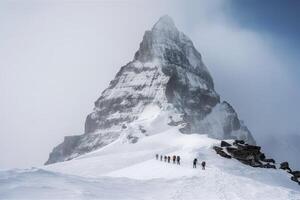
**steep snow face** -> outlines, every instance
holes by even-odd
[[[200,53],[196,50],[191,40],[185,35],[178,31],[170,17],[164,16],[156,23],[150,31],[146,31],[139,49],[136,53],[133,60],[121,68],[109,85],[107,89],[103,91],[100,97],[95,103],[94,111],[87,116],[85,124],[85,133],[80,136],[74,136],[66,137],[64,142],[55,148],[51,154],[46,164],[67,160],[71,159],[109,144],[125,134],[126,130],[132,128],[141,132],[129,137],[131,142],[136,142],[140,136],[148,135],[150,127],[146,128],[140,125],[139,129],[134,128],[142,115],[145,115],[145,109],[150,107],[155,108],[150,115],[158,117],[163,116],[165,123],[174,126],[180,125],[180,131],[187,134],[194,133],[205,134],[215,138],[222,138],[243,139],[250,143],[256,143],[247,128],[240,122],[233,108],[227,102],[220,103],[220,96],[215,92],[213,80],[202,60]]]

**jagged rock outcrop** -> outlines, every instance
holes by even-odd
[[[289,173],[293,172],[292,171],[289,166],[289,163],[287,162],[282,162],[280,165],[280,169],[282,169],[288,172]]]
[[[277,169],[276,168],[274,164],[275,164],[275,160],[273,159],[266,159],[265,154],[261,152],[261,148],[260,146],[250,145],[241,140],[235,140],[232,144],[232,146],[229,142],[223,141],[221,141],[220,146],[221,147],[215,146],[213,148],[216,152],[218,154],[223,157],[228,158],[234,158],[238,160],[244,164],[254,167],[269,168]]]
[[[123,134],[123,130],[130,128],[130,124],[139,119],[140,115],[148,105],[157,105],[161,113],[171,111],[181,117],[176,120],[170,118],[169,125],[174,126],[180,126],[179,130],[183,133],[187,134],[192,133],[207,134],[211,137],[219,139],[235,139],[244,140],[252,144],[256,144],[250,132],[244,124],[238,119],[238,115],[230,104],[226,102],[220,102],[220,98],[214,89],[214,85],[213,80],[207,68],[203,62],[200,54],[195,48],[191,40],[184,34],[178,31],[170,17],[164,16],[155,24],[151,30],[145,32],[143,39],[137,52],[136,52],[133,60],[121,68],[109,85],[102,93],[95,103],[94,111],[86,117],[85,130],[83,135],[66,137],[63,143],[56,147],[50,155],[49,159],[45,164],[49,164],[70,159],[82,154],[89,152],[113,142]],[[132,141],[137,142],[139,136],[129,135]],[[147,130],[143,128],[140,135],[146,135]]]
[[[290,167],[288,162],[282,162],[280,165],[280,169],[284,170],[290,174],[292,175],[291,180],[297,182],[300,186],[300,171],[293,171]]]

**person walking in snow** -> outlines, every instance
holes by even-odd
[[[180,156],[177,156],[177,164],[180,165]]]
[[[158,160],[159,156],[160,155],[156,154],[156,160]]]
[[[168,163],[170,163],[171,158],[172,157],[168,156]]]
[[[204,161],[200,164],[202,165],[202,169],[205,170],[206,162]]]
[[[163,156],[161,154],[160,156],[160,161],[164,160],[163,159]]]
[[[196,157],[193,161],[193,168],[196,168],[197,164],[197,159]]]
[[[167,156],[165,154],[164,158],[164,162],[168,161],[167,160]]]
[[[177,156],[173,155],[172,160],[173,160],[173,164],[177,163],[176,162],[176,157]]]

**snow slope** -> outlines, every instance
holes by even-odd
[[[143,137],[136,144],[128,143],[125,138],[121,138],[103,148],[68,161],[26,170],[18,170],[0,171],[0,199],[122,199],[210,199],[214,200],[235,199],[262,199],[266,200],[271,199],[300,199],[300,187],[290,180],[287,173],[280,170],[253,168],[242,164],[235,160],[229,160],[218,156],[211,148],[214,144],[219,144],[219,140],[209,138],[205,135],[193,134],[188,135],[179,133],[178,127],[167,127],[163,132]],[[167,155],[180,155],[182,159],[181,166],[156,160],[153,156],[157,153]],[[196,156],[199,161],[205,160],[207,164],[206,170],[192,168],[192,161]],[[152,114],[150,112],[146,112],[147,116]]]

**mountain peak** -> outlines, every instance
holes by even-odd
[[[170,16],[166,15],[165,15],[161,17],[160,18],[153,27],[152,30],[176,30],[177,32],[177,29],[173,20]]]
[[[189,48],[194,48],[192,43],[190,39],[176,28],[175,24],[170,16],[164,15],[156,22],[152,29],[145,32],[144,36],[139,49],[136,53],[134,59],[143,62],[150,62],[156,59],[158,59],[164,62],[169,55],[170,51],[177,51],[174,53],[182,55],[175,55],[181,58],[186,57],[187,52]],[[201,57],[199,53],[193,50],[190,52],[194,52],[198,55],[193,56],[198,63],[199,67],[201,64]]]

